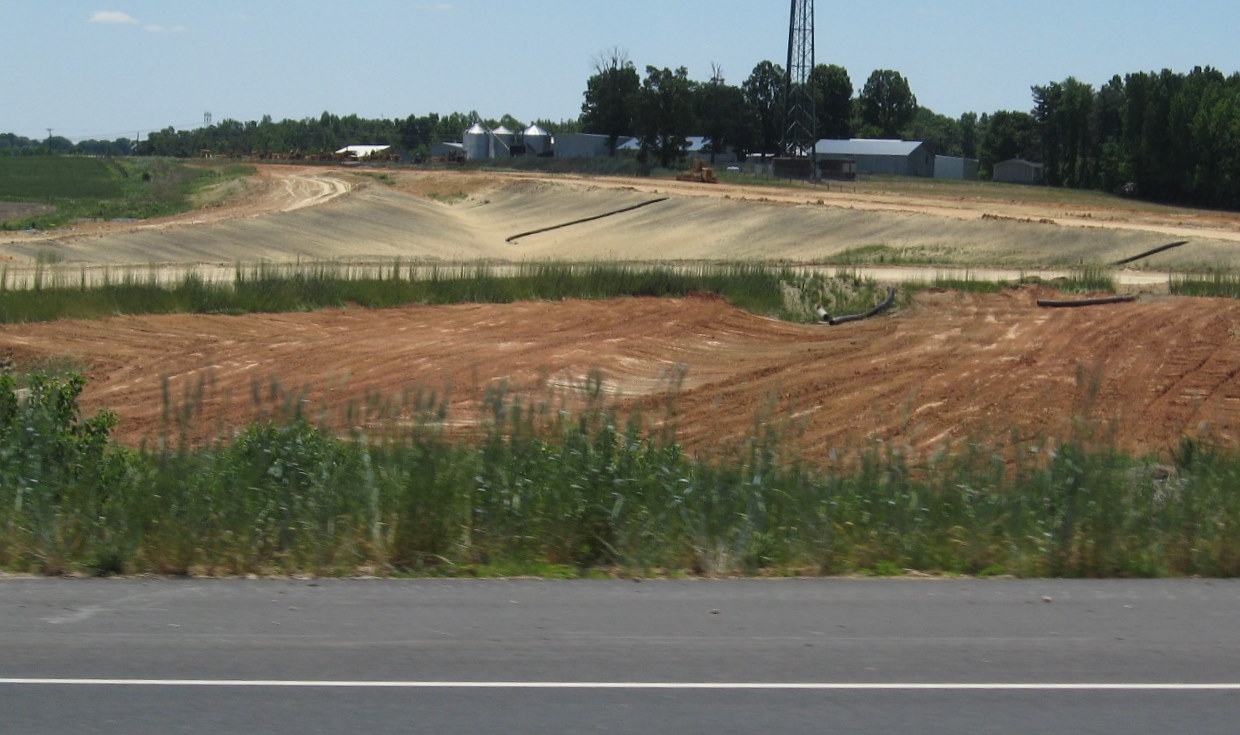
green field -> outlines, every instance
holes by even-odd
[[[65,199],[115,199],[125,196],[123,182],[128,173],[119,164],[109,159],[62,156],[0,156],[0,198],[11,201],[48,202]]]
[[[0,201],[31,203],[52,206],[54,211],[18,217],[0,223],[0,229],[47,229],[80,219],[139,219],[176,213],[193,208],[192,195],[211,185],[253,173],[252,166],[189,166],[181,162],[156,158],[107,158],[68,156],[1,156],[0,161]]]

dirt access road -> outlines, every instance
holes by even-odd
[[[1084,431],[1111,433],[1121,446],[1136,451],[1164,451],[1187,433],[1235,446],[1240,436],[1240,306],[1228,300],[1145,297],[1137,303],[1068,310],[1041,310],[1033,302],[1046,291],[1030,288],[993,295],[921,292],[910,306],[878,319],[835,327],[786,324],[745,314],[714,298],[470,305],[243,316],[155,316],[8,326],[0,330],[0,354],[23,360],[69,357],[88,372],[86,407],[110,407],[121,415],[120,438],[135,443],[166,431],[178,412],[192,405],[194,434],[226,431],[290,399],[341,428],[400,424],[416,412],[410,392],[418,388],[451,396],[450,423],[464,431],[477,423],[480,399],[489,388],[506,385],[510,395],[538,405],[578,401],[592,372],[602,377],[609,398],[623,407],[640,407],[652,421],[671,420],[688,447],[711,452],[746,438],[758,424],[777,429],[808,458],[826,459],[833,449],[881,439],[925,451],[965,438],[995,435],[1030,441]],[[132,256],[151,246],[177,263],[210,262],[244,252],[290,254],[295,246],[329,257],[363,257],[388,237],[389,253],[425,257],[573,254],[622,260],[655,256],[720,259],[768,248],[767,257],[817,254],[839,245],[840,230],[819,231],[823,221],[840,218],[841,227],[878,228],[929,244],[954,227],[980,227],[948,254],[1011,256],[990,238],[1010,232],[1037,253],[1051,252],[1072,238],[1115,250],[1158,243],[1164,236],[1131,228],[1149,218],[1164,223],[1185,215],[1161,210],[1105,213],[1126,224],[1107,242],[1096,223],[1070,227],[979,217],[970,221],[919,211],[886,212],[803,202],[817,192],[517,175],[394,172],[386,182],[356,171],[263,166],[254,191],[215,208],[164,221],[61,234],[36,244],[109,262],[141,262]],[[506,242],[513,233],[647,200],[654,194],[670,196],[669,202],[589,224]],[[1197,227],[1225,247],[1236,225],[1231,215],[1202,214],[1216,223]],[[974,210],[988,213],[1000,203],[982,202]],[[164,406],[163,378],[174,406]],[[32,244],[9,243],[9,253]],[[270,399],[273,384],[285,392]]]

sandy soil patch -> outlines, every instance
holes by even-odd
[[[243,316],[154,316],[7,326],[0,333],[0,355],[71,358],[88,367],[87,409],[108,406],[121,414],[119,437],[133,444],[166,430],[162,380],[166,375],[175,407],[194,404],[196,433],[229,429],[292,399],[341,427],[371,424],[362,407],[386,402],[408,416],[413,389],[450,395],[452,421],[460,427],[475,423],[485,390],[499,386],[535,405],[572,402],[595,370],[613,400],[661,421],[670,405],[681,438],[691,449],[710,452],[747,437],[759,420],[808,458],[825,458],[834,448],[881,439],[926,450],[975,437],[1010,436],[1025,442],[1087,430],[1137,452],[1166,450],[1184,435],[1206,436],[1233,447],[1240,438],[1240,305],[1230,300],[1171,298],[1082,309],[1039,309],[1034,301],[1047,290],[1030,288],[993,295],[923,292],[910,307],[890,316],[837,327],[788,324],[743,313],[717,298],[649,299],[333,310],[313,313]],[[271,399],[273,384],[285,391]]]

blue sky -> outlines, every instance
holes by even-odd
[[[636,66],[687,66],[692,79],[708,79],[712,62],[720,64],[729,83],[740,84],[761,59],[782,63],[786,55],[788,2],[779,0],[159,0],[0,0],[0,130],[42,139],[48,129],[72,139],[129,137],[171,125],[180,129],[201,126],[205,110],[215,119],[303,118],[324,112],[391,118],[431,112],[472,111],[495,119],[508,112],[521,120],[576,118],[593,58],[613,46],[625,50]],[[906,76],[920,103],[942,114],[1031,108],[1029,87],[1072,76],[1098,86],[1117,73],[1211,65],[1229,74],[1240,70],[1240,1],[1210,0],[816,0],[816,60],[846,67],[858,91],[873,69],[893,68]]]

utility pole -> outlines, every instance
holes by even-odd
[[[787,60],[785,75],[785,103],[782,147],[784,155],[793,159],[809,159],[811,167],[811,179],[818,180],[818,173],[816,163],[816,121],[815,98],[811,80],[815,57],[814,44],[814,0],[791,0]]]

